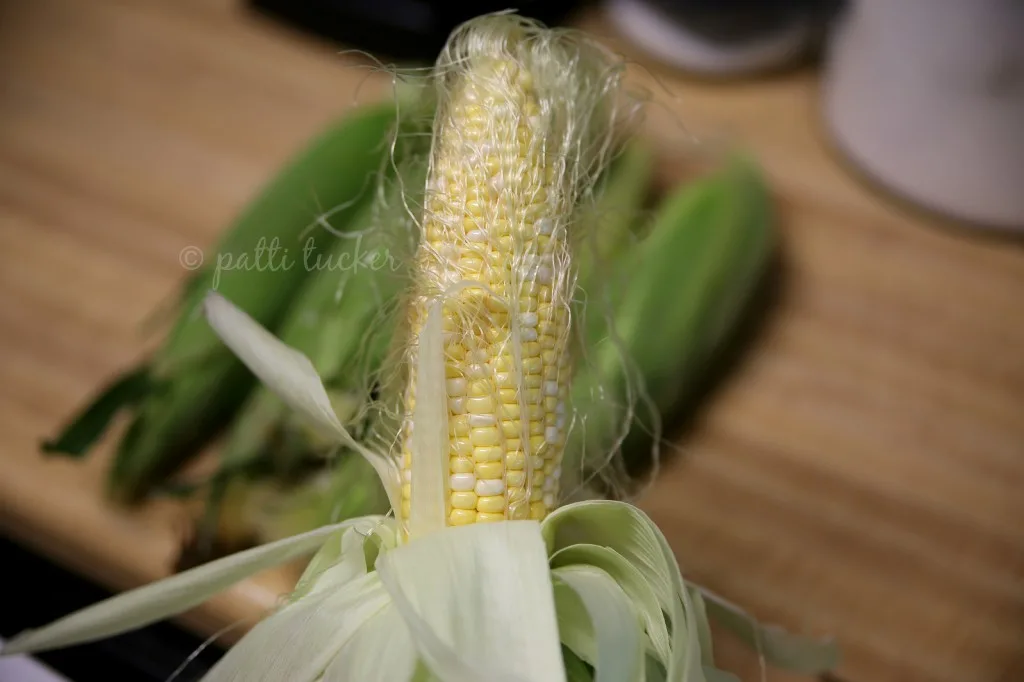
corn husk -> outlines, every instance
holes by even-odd
[[[154,356],[105,387],[57,436],[42,446],[49,453],[83,457],[119,413],[128,409],[134,414],[127,430],[119,439],[115,459],[109,474],[109,491],[118,499],[137,500],[157,482],[197,452],[234,413],[254,385],[250,373],[226,351],[199,316],[198,307],[211,287],[227,295],[261,323],[274,328],[309,272],[295,262],[310,238],[314,254],[322,253],[335,238],[333,231],[316,227],[317,215],[326,216],[333,230],[341,233],[357,210],[372,198],[374,181],[390,151],[386,141],[396,122],[395,107],[386,103],[356,110],[320,135],[267,185],[232,225],[202,267],[182,288],[179,317]],[[285,269],[281,255],[270,261],[266,250],[275,245],[288,251],[294,265]],[[255,256],[262,244],[264,256],[259,266]]]

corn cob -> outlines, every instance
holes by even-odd
[[[453,83],[450,97],[439,110],[426,201],[422,244],[417,255],[418,285],[409,311],[413,339],[422,334],[431,305],[443,300],[444,384],[441,398],[447,402],[448,446],[446,523],[454,526],[509,519],[542,519],[556,504],[566,421],[565,410],[569,373],[569,304],[574,282],[570,276],[566,216],[573,206],[572,179],[566,172],[566,150],[558,144],[550,115],[542,116],[542,106],[553,106],[537,88],[529,48],[521,48],[512,36],[505,45],[499,41],[470,43]],[[403,431],[401,520],[409,520],[413,499],[413,425],[418,387],[413,374],[405,396],[407,418]],[[410,364],[417,364],[417,346],[410,348]],[[423,400],[439,399],[428,393]]]
[[[260,242],[269,247],[275,240],[295,258],[304,245],[304,230],[314,223],[318,210],[325,206],[332,209],[330,224],[339,231],[364,201],[388,150],[387,138],[395,123],[395,108],[390,104],[370,106],[347,117],[321,135],[264,189],[235,222],[218,245],[216,258],[206,258],[206,267],[191,279],[182,291],[181,315],[153,358],[112,383],[54,439],[43,444],[44,451],[79,456],[85,454],[121,409],[135,406],[133,421],[120,441],[109,476],[109,489],[118,499],[137,500],[162,475],[173,470],[202,446],[231,416],[254,384],[249,373],[226,351],[196,312],[208,289],[214,287],[232,299],[257,320],[273,329],[308,271],[300,265],[267,273],[247,269],[217,270],[221,257],[237,259],[244,253],[252,260]],[[333,237],[328,229],[309,230],[319,252]]]

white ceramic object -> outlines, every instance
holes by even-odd
[[[688,30],[685,25],[666,16],[642,0],[609,0],[607,7],[608,14],[616,29],[652,56],[669,65],[710,76],[730,76],[774,68],[794,61],[804,53],[814,33],[815,26],[810,17],[797,13],[791,22],[772,32],[755,39],[748,39],[736,44],[725,44],[711,40]]]
[[[867,174],[897,194],[953,218],[980,225],[1024,231],[1024,3],[1019,0],[854,0],[837,22],[830,42],[822,92],[826,123],[839,149]]]

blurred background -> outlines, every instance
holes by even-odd
[[[546,23],[586,29],[628,58],[630,82],[652,100],[640,133],[655,149],[654,185],[668,189],[689,178],[700,149],[739,149],[761,164],[771,193],[779,248],[728,354],[728,370],[706,381],[672,430],[674,451],[639,502],[669,537],[686,574],[762,618],[805,633],[837,636],[844,656],[837,678],[851,682],[1014,682],[1024,679],[1024,129],[1024,4],[1014,0],[788,1],[780,0],[561,0],[520,3],[513,8]],[[428,66],[454,26],[476,14],[509,8],[485,1],[463,5],[421,0],[0,0],[0,519],[8,594],[25,593],[27,600],[0,613],[2,638],[178,568],[195,532],[194,509],[169,493],[127,510],[103,494],[113,440],[103,440],[98,456],[77,461],[40,455],[40,446],[114,374],[149,354],[159,339],[139,331],[173,299],[189,272],[186,249],[209,249],[256,194],[309,140],[351,109],[391,95],[387,65]],[[210,635],[253,619],[288,587],[289,575],[268,573],[215,599],[178,622],[38,658],[0,661],[0,681],[121,679],[164,680]],[[718,655],[745,680],[763,679],[756,657],[724,638]],[[195,679],[220,653],[211,645],[177,679]],[[768,680],[802,679],[769,670]]]

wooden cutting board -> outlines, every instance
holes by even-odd
[[[663,181],[681,178],[692,135],[729,142],[752,151],[768,170],[781,209],[783,266],[776,299],[750,352],[709,402],[641,504],[664,529],[689,575],[760,616],[806,633],[838,635],[846,655],[839,675],[858,682],[1011,682],[1024,678],[1024,255],[1019,244],[946,229],[871,192],[829,154],[818,130],[817,74],[804,72],[747,83],[695,84],[668,73],[635,69],[658,102],[647,129],[664,153]],[[0,4],[0,517],[6,532],[115,589],[167,575],[187,527],[183,509],[165,501],[131,514],[109,507],[101,497],[103,456],[82,464],[41,458],[36,448],[99,384],[145,352],[140,324],[175,291],[185,273],[178,260],[183,248],[207,246],[268,177],[309,137],[354,103],[386,93],[386,81],[320,44],[242,12],[234,0],[37,1]],[[188,624],[207,634],[233,622],[250,623],[288,587],[288,574],[272,573],[243,584],[189,615]],[[747,679],[760,679],[756,660],[723,639],[720,658]],[[584,25],[611,36],[602,20],[589,16]],[[770,669],[767,680],[790,679]]]

